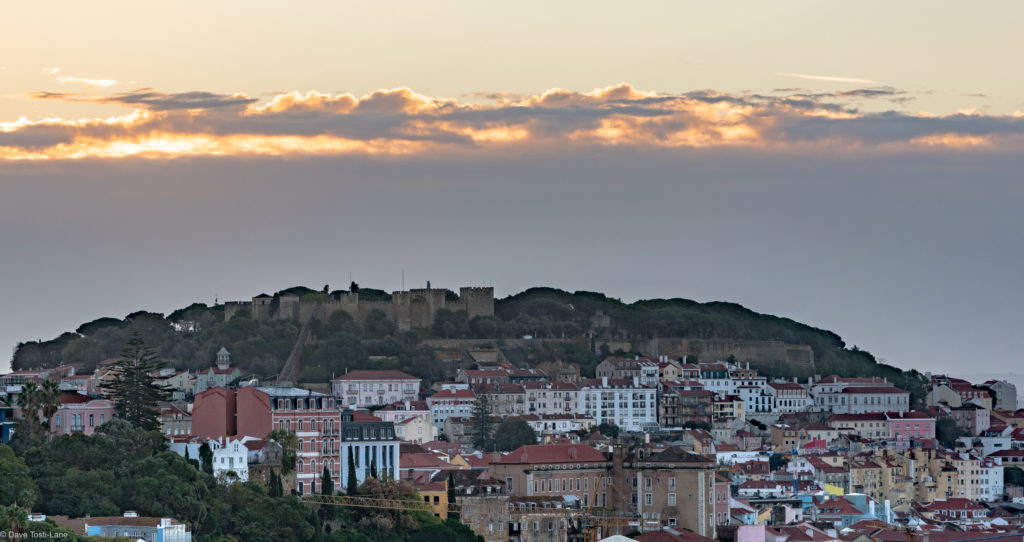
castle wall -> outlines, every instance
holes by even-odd
[[[808,345],[798,345],[788,344],[778,341],[727,340],[688,339],[686,338],[673,337],[646,340],[633,342],[633,349],[648,355],[667,355],[674,358],[697,355],[701,361],[714,361],[725,360],[732,356],[740,361],[761,362],[768,363],[780,360],[794,365],[813,367],[814,357],[812,348]]]
[[[278,297],[275,304],[269,298],[253,298],[252,302],[225,302],[225,319],[229,320],[243,308],[250,309],[255,320],[278,319],[289,319],[304,324],[314,319],[326,320],[335,312],[341,310],[349,313],[359,325],[364,325],[366,317],[374,308],[383,311],[400,331],[416,328],[428,328],[433,325],[435,315],[442,307],[454,311],[465,310],[470,317],[494,315],[494,301],[493,288],[486,287],[460,288],[460,299],[458,303],[446,304],[444,289],[417,289],[393,292],[391,301],[360,301],[357,293],[343,293],[338,300],[324,301],[301,301],[298,296],[288,295]]]

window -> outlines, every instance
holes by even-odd
[[[676,494],[674,493],[668,493],[668,495],[667,502],[668,506],[675,506],[676,504]]]
[[[645,493],[644,500],[645,505],[649,505],[648,506],[652,504],[652,494],[650,493]]]

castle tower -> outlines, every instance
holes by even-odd
[[[460,302],[467,313],[470,319],[479,316],[493,316],[494,312],[494,291],[493,287],[464,287],[460,289]]]

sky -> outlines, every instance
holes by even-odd
[[[1019,362],[1024,189],[1024,74],[1013,62],[1024,54],[1020,3],[866,2],[854,4],[782,1],[769,3],[609,2],[307,2],[295,7],[268,2],[175,3],[174,9],[114,0],[97,5],[13,3],[0,21],[0,317],[0,347],[10,351],[19,341],[47,339],[95,318],[146,310],[168,312],[196,301],[235,300],[295,285],[345,287],[350,276],[362,285],[383,288],[434,286],[493,285],[500,297],[534,286],[597,291],[628,301],[656,296],[729,301],[827,329],[896,366],[946,372],[998,373]]]

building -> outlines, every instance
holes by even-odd
[[[1013,411],[1017,409],[1017,390],[1014,384],[1001,380],[988,380],[979,386],[989,391],[993,398],[992,408],[996,409]]]
[[[438,435],[438,428],[429,420],[429,413],[426,418],[419,416],[410,417],[394,423],[395,435],[398,439],[419,444],[436,440]]]
[[[9,444],[13,431],[14,425],[13,410],[10,406],[2,401],[0,401],[0,444]]]
[[[648,358],[613,358],[609,357],[597,365],[596,372],[596,378],[621,379],[638,379],[644,386],[657,386],[661,379],[662,370],[660,363],[666,362],[668,358],[660,358],[656,360]]]
[[[203,371],[197,371],[195,377],[195,381],[192,387],[193,394],[197,394],[215,387],[227,387],[233,382],[243,376],[246,373],[239,368],[230,366],[230,354],[226,348],[222,347],[217,354],[216,366]]]
[[[214,477],[223,483],[228,483],[236,481],[245,482],[249,480],[249,450],[245,442],[260,440],[250,437],[246,437],[235,439],[228,437],[200,442],[197,438],[190,442],[173,442],[169,444],[169,449],[181,456],[197,460],[201,460],[200,449],[204,442],[208,445],[212,453],[212,467]]]
[[[171,403],[162,403],[160,407],[160,414],[158,420],[160,424],[160,430],[165,436],[192,435],[192,415]]]
[[[521,415],[526,412],[526,395],[523,384],[497,383],[493,384],[483,384],[475,386],[477,395],[488,395],[491,413],[495,416],[502,417]]]
[[[450,475],[454,483],[455,502],[459,505],[460,511],[459,520],[468,526],[476,534],[484,538],[485,542],[508,542],[511,517],[509,507],[509,495],[502,481],[480,476],[480,471],[461,471],[438,473],[433,481],[448,480]]]
[[[713,458],[687,451],[679,447],[671,447],[662,451],[638,450],[632,463],[635,467],[624,469],[627,487],[632,487],[631,503],[635,512],[640,515],[645,526],[656,521],[659,529],[663,526],[682,528],[713,539],[716,535],[715,504],[715,462]]]
[[[801,412],[809,409],[814,404],[807,389],[794,381],[795,382],[773,382],[769,383],[766,389],[768,393],[774,395],[775,412],[786,413]]]
[[[316,493],[323,467],[327,466],[336,487],[346,487],[348,459],[354,460],[359,482],[369,474],[372,465],[379,473],[398,478],[398,447],[393,424],[367,414],[339,409],[336,399],[332,396],[299,388],[242,387],[233,391],[217,387],[196,395],[193,411],[193,431],[197,437],[213,439],[231,436],[249,436],[264,439],[273,429],[294,433],[298,439],[296,474],[296,488],[299,493]]]
[[[582,444],[556,444],[552,445],[527,445],[516,449],[490,465],[490,476],[503,482],[511,496],[573,496],[588,507],[592,501],[596,506],[607,507],[611,501],[610,488],[611,481],[608,472],[611,462],[604,454],[589,446]]]
[[[848,413],[835,410],[840,404],[841,399],[839,395],[844,389],[854,387],[867,387],[888,386],[889,384],[885,378],[875,377],[858,378],[850,377],[840,377],[834,374],[815,381],[809,379],[809,394],[814,402],[813,410],[823,412]]]
[[[525,413],[539,415],[559,415],[579,413],[578,407],[579,399],[579,385],[569,382],[554,381],[556,382],[523,382],[526,404],[526,409]]]
[[[444,389],[427,398],[427,404],[430,410],[433,421],[438,430],[444,430],[446,418],[453,416],[467,418],[471,417],[476,401],[476,394],[472,390],[464,389]]]
[[[92,435],[99,426],[114,418],[116,411],[116,407],[113,401],[106,399],[94,399],[84,394],[64,392],[59,398],[60,405],[58,409],[50,419],[50,432],[52,436],[80,433]]]
[[[977,405],[973,403],[964,403],[960,406],[950,408],[950,414],[964,434],[973,436],[981,434],[989,428],[991,423],[990,418],[990,410]]]
[[[386,405],[404,401],[415,401],[418,397],[422,380],[397,370],[355,370],[335,378],[331,381],[332,387],[332,394],[339,399],[342,406],[351,408]]]
[[[639,378],[629,379],[611,379],[603,377],[599,379],[586,379],[581,381],[578,397],[578,412],[592,418],[596,424],[608,423],[613,424],[628,432],[649,432],[658,430],[657,388],[640,385]]]
[[[143,540],[147,542],[191,542],[192,536],[185,525],[169,518],[139,517],[133,512],[126,512],[123,516],[83,518],[85,536],[98,536],[108,538],[126,537],[135,540]]]

